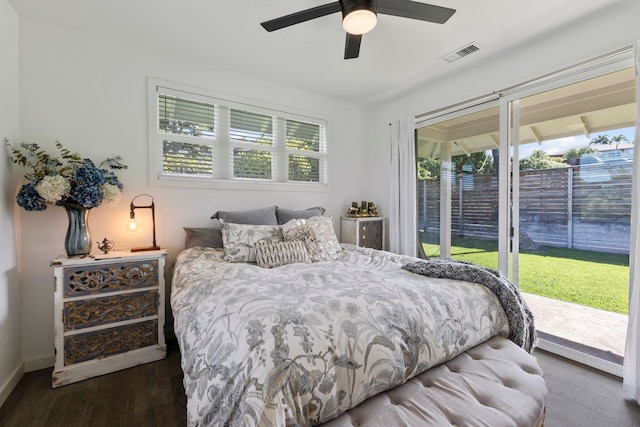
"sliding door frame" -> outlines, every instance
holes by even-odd
[[[499,271],[511,280],[515,285],[519,287],[519,178],[519,132],[520,111],[519,99],[600,76],[634,66],[633,49],[628,46],[616,51],[522,84],[502,90],[481,98],[416,117],[416,130],[420,128],[499,105],[499,148],[500,152],[499,167],[498,248]],[[560,355],[614,375],[622,377],[623,366],[541,339],[537,345],[542,349]],[[446,202],[441,208],[441,257],[450,257],[451,228],[450,224],[451,204]],[[631,246],[629,255],[631,259],[636,256],[635,249]],[[450,246],[443,249],[442,242]],[[447,223],[442,227],[443,217]],[[450,195],[445,200],[452,199]]]

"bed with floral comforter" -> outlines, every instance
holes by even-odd
[[[222,249],[195,247],[182,252],[176,261],[171,296],[175,330],[181,350],[189,425],[214,426],[258,426],[313,425],[332,419],[374,395],[399,385],[430,368],[443,363],[497,335],[509,337],[509,321],[496,296],[484,286],[462,281],[424,277],[402,269],[403,265],[418,259],[344,244],[334,261],[305,264],[291,264],[268,270],[253,264],[224,262]]]

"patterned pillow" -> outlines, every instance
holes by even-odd
[[[275,241],[283,241],[281,227],[276,225],[253,225],[229,223],[220,220],[224,251],[224,260],[228,262],[247,262],[256,263],[255,248],[255,243],[262,240]]]
[[[281,226],[285,241],[296,240],[300,240],[304,241],[306,247],[310,258],[312,262],[333,260],[335,256],[341,249],[340,245],[333,228],[331,217],[324,217],[319,216],[306,219],[294,219]]]
[[[255,255],[258,266],[266,268],[271,268],[294,263],[310,263],[310,261],[305,244],[302,240],[282,241],[283,242],[262,240],[255,243]]]

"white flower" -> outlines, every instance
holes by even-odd
[[[58,175],[51,176],[47,175],[34,187],[38,193],[46,202],[55,203],[62,199],[62,197],[70,191],[71,187],[70,182],[62,176]]]
[[[120,200],[121,196],[121,192],[117,186],[109,183],[104,183],[106,184],[101,185],[100,189],[103,193],[103,197],[102,202],[111,205],[116,203]]]
[[[107,203],[105,204],[112,205],[119,202],[118,201],[122,195],[117,185],[109,184],[102,184],[100,187],[100,191],[102,191],[102,203]]]

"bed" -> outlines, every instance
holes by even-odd
[[[284,263],[248,262],[240,256],[264,245],[266,254],[277,255],[274,249],[301,239],[269,238],[249,226],[239,235],[254,242],[246,246],[229,244],[222,248],[195,245],[179,253],[175,264],[171,295],[175,331],[181,351],[189,426],[352,426],[356,425],[415,426],[541,426],[544,418],[546,387],[535,358],[529,354],[533,337],[525,327],[514,337],[514,310],[502,308],[505,301],[484,285],[468,281],[423,276],[423,272],[406,269],[422,260],[331,241],[330,260],[295,258],[301,247],[290,249]]]

